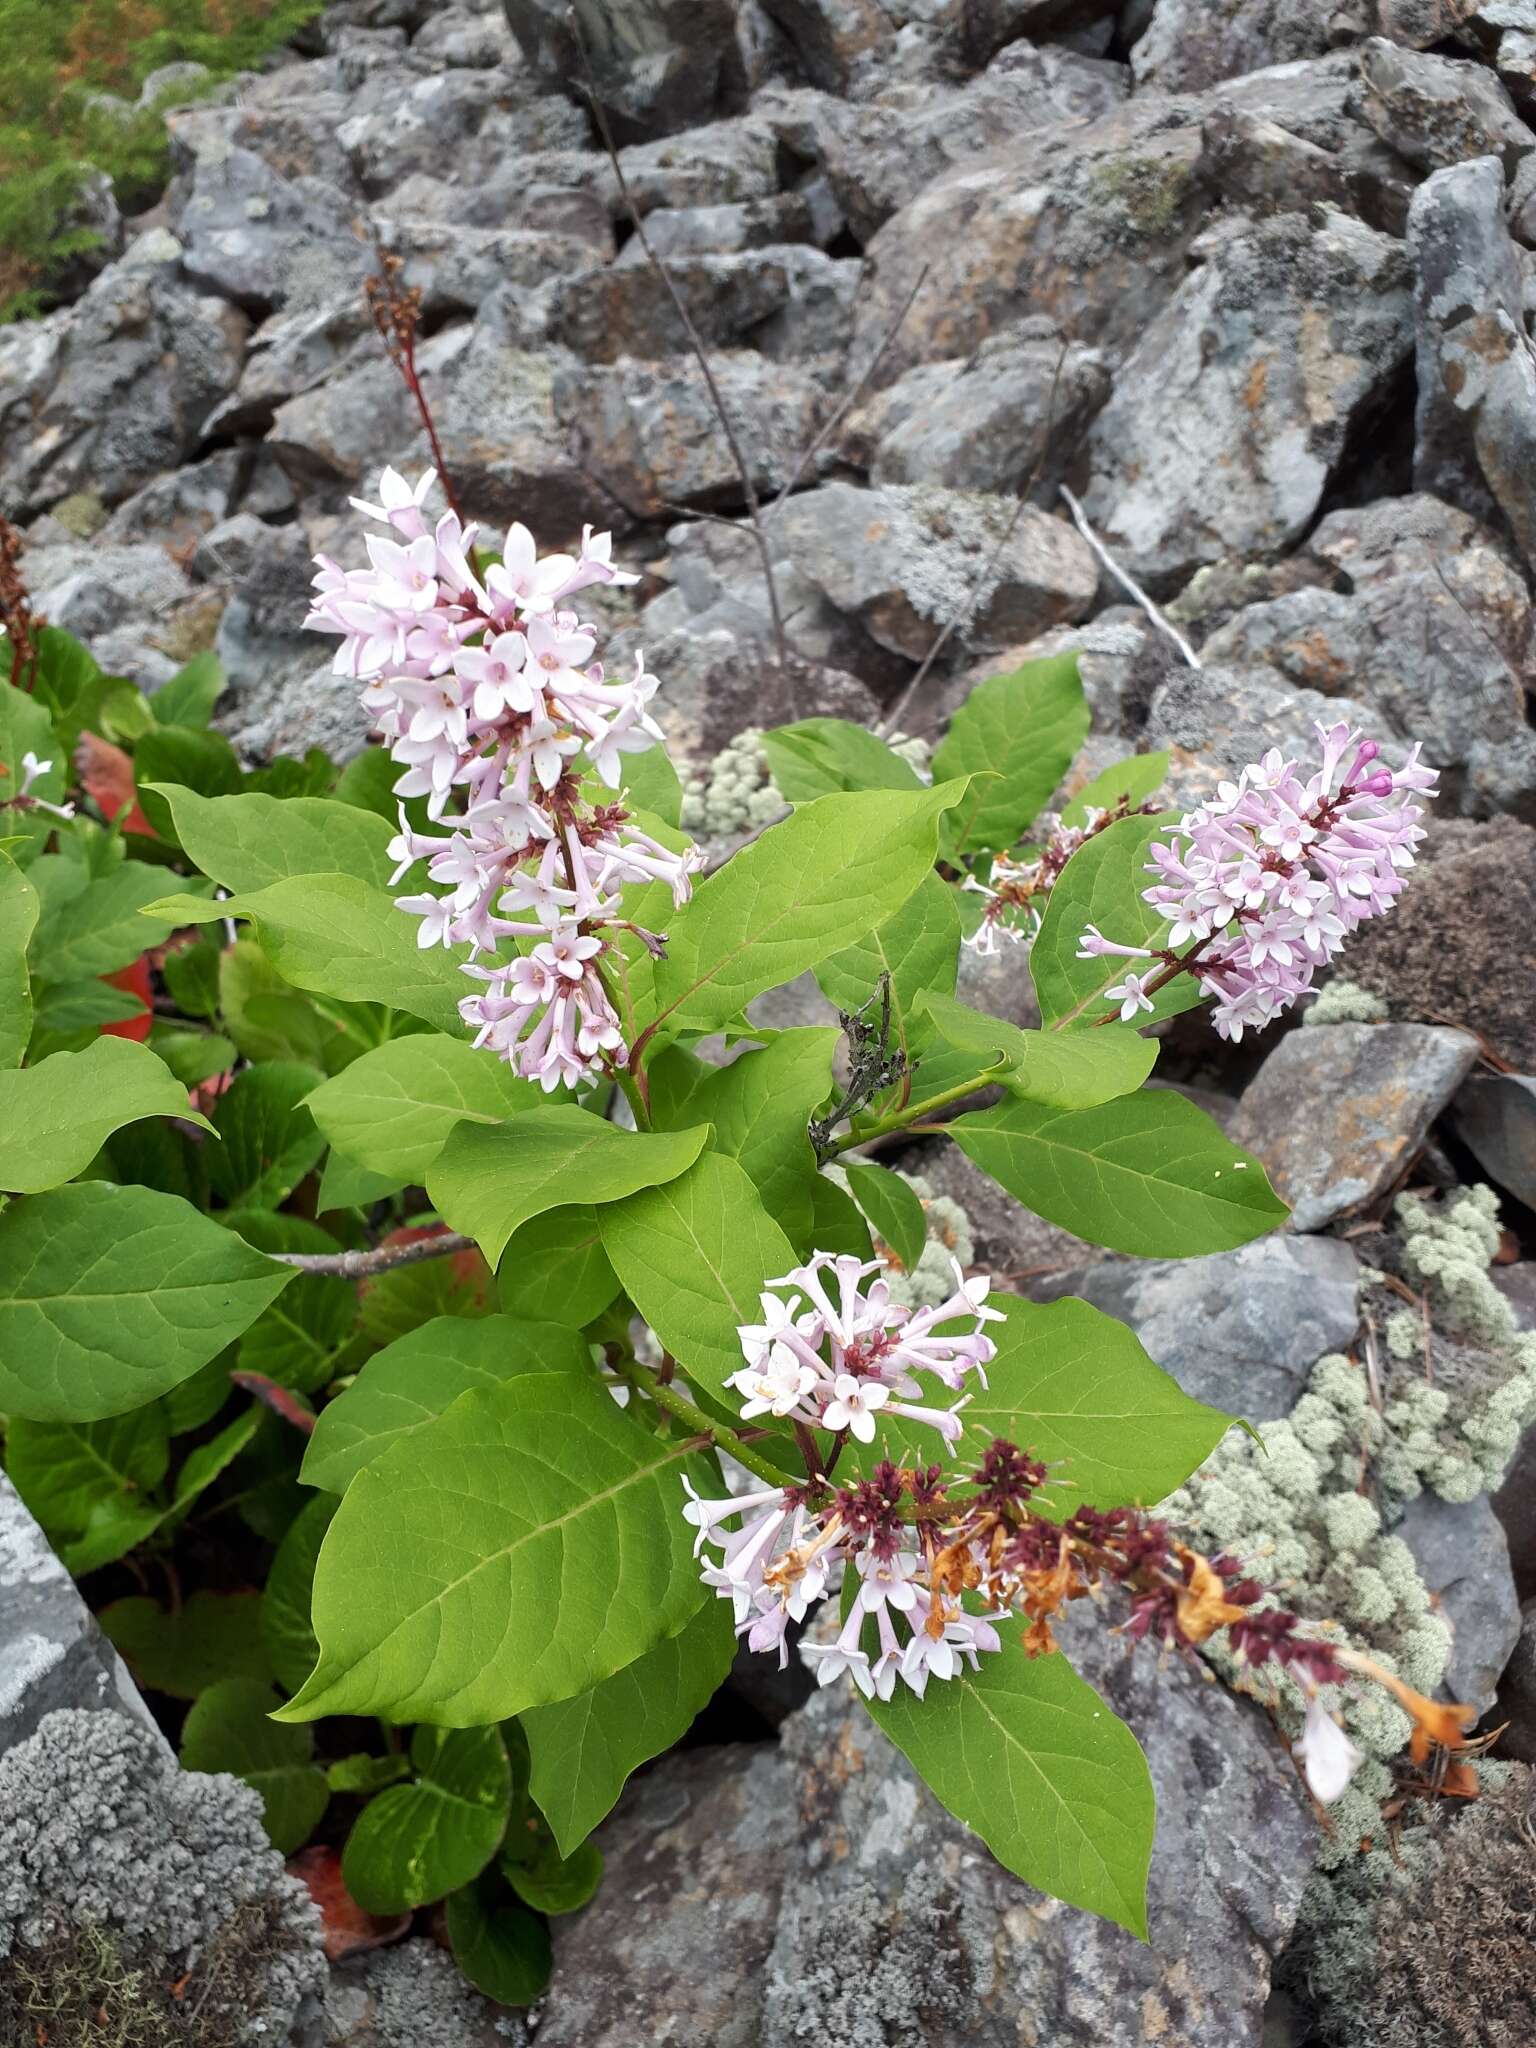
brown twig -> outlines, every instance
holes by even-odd
[[[587,41],[575,6],[568,8],[568,19],[584,73],[583,89],[635,234],[646,257],[662,281],[682,325],[723,432],[741,485],[762,566],[780,669],[787,668],[787,642],[759,496],[700,335],[677,284],[649,238],[621,162],[605,110],[600,99]]]
[[[303,1271],[353,1279],[369,1277],[402,1266],[473,1249],[475,1242],[471,1237],[459,1233],[444,1232],[401,1245],[386,1245],[368,1251],[350,1250],[335,1254],[271,1254],[274,1261]]]

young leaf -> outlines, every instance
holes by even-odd
[[[531,1756],[531,1792],[563,1855],[570,1855],[612,1808],[632,1771],[679,1740],[725,1678],[736,1646],[730,1616],[721,1602],[711,1599],[678,1633],[595,1687],[568,1700],[528,1709],[520,1718]]]
[[[1008,1064],[993,1077],[1014,1093],[1056,1108],[1087,1109],[1135,1091],[1148,1076],[1157,1059],[1157,1042],[1118,1024],[1088,1033],[1064,1034],[1022,1030],[1006,1021],[975,1011],[932,990],[918,997],[918,1010],[948,1045],[971,1053],[988,1068],[1000,1056]],[[920,1091],[926,1094],[929,1084],[926,1073]]]
[[[595,1373],[589,1347],[573,1328],[494,1315],[476,1320],[453,1317],[438,1318],[392,1343],[369,1360],[352,1386],[323,1409],[306,1450],[301,1473],[304,1483],[340,1495],[363,1467],[441,1413],[469,1387],[495,1387],[527,1373],[560,1372],[591,1378]]]
[[[1145,1892],[1155,1824],[1155,1796],[1146,1761],[1135,1737],[1059,1652],[1031,1659],[1005,1631],[1003,1647],[946,1683],[930,1684],[922,1700],[902,1686],[889,1702],[868,1701],[869,1712],[946,1807],[974,1831],[1007,1869],[1056,1898],[1105,1917],[1146,1938]]]
[[[509,1884],[526,1905],[550,1917],[577,1911],[590,1902],[603,1878],[603,1858],[596,1845],[588,1841],[580,1843],[566,1857],[547,1850],[527,1863],[504,1859],[501,1868]]]
[[[1076,957],[1082,935],[1091,923],[1116,945],[1159,947],[1165,945],[1170,926],[1145,902],[1142,891],[1152,884],[1146,867],[1151,842],[1166,838],[1177,821],[1173,813],[1128,817],[1091,838],[1069,859],[1054,886],[1030,955],[1030,966],[1045,1026],[1055,1031],[1092,1029],[1113,1012],[1105,998],[1105,989],[1122,981],[1127,969],[1146,969],[1149,963],[1112,954],[1083,960]],[[1197,1005],[1203,998],[1195,976],[1179,976],[1156,994],[1152,1013],[1142,1013],[1147,1023],[1170,1017]]]
[[[197,1445],[186,1455],[176,1476],[173,1501],[163,1521],[162,1527],[174,1528],[186,1517],[203,1493],[229,1468],[252,1441],[260,1420],[261,1410],[254,1403],[210,1440]]]
[[[683,793],[681,781],[665,746],[658,745],[624,757],[624,787],[627,808],[648,812],[670,828],[680,828]]]
[[[311,1094],[308,1107],[325,1138],[353,1160],[401,1184],[421,1184],[450,1131],[461,1121],[497,1125],[521,1110],[549,1103],[540,1089],[514,1075],[506,1063],[476,1050],[466,1037],[427,1033],[394,1040],[365,1053]]]
[[[167,951],[161,963],[161,973],[168,991],[184,1018],[212,1019],[219,1008],[219,972],[220,950],[216,941],[211,936],[179,950]]]
[[[658,1438],[617,1408],[597,1380],[545,1372],[461,1395],[443,1414],[367,1465],[350,1484],[322,1549],[312,1610],[321,1653],[317,1669],[284,1714],[295,1719],[352,1711],[459,1726],[502,1718],[587,1689],[681,1629],[702,1602],[688,1526],[680,1512],[685,1474],[702,1488],[711,1482],[704,1460],[677,1442]]]
[[[774,781],[787,802],[797,804],[831,793],[883,789],[911,791],[922,787],[914,768],[875,734],[849,721],[831,717],[815,717],[764,732],[761,741]]]
[[[84,1170],[112,1131],[150,1116],[176,1116],[210,1131],[215,1127],[189,1107],[186,1089],[159,1058],[146,1047],[121,1038],[100,1038],[80,1052],[59,1052],[26,1069],[0,1069],[0,1188],[16,1194],[34,1194],[58,1186]]]
[[[955,854],[1006,849],[1017,843],[1062,781],[1092,721],[1080,684],[1075,653],[1042,659],[976,686],[955,716],[933,762],[935,780],[969,774],[978,777],[949,822],[947,845]]]
[[[795,1265],[793,1247],[762,1201],[751,1179],[735,1161],[710,1151],[682,1177],[599,1212],[604,1248],[627,1294],[659,1340],[704,1392],[721,1397],[726,1376],[743,1365],[737,1326],[761,1321],[759,1294],[768,1281]]]
[[[903,1049],[909,1045],[911,1013],[919,993],[928,990],[951,996],[955,990],[961,929],[956,891],[931,872],[893,916],[853,945],[836,953],[816,967],[816,980],[829,1001],[844,1011],[857,1011],[878,990],[882,975],[889,974],[894,1034]]]
[[[293,1269],[274,1265],[184,1202],[144,1188],[93,1182],[64,1187],[14,1204],[0,1215],[0,1412],[42,1420],[94,1421],[137,1407],[185,1379],[240,1334],[294,1277]]]
[[[178,671],[155,691],[151,708],[160,725],[206,727],[225,684],[225,676],[217,655],[209,649],[195,655]]]
[[[184,1090],[189,1090],[233,1068],[238,1058],[237,1049],[231,1040],[213,1032],[175,1029],[157,1019],[150,1032],[150,1050],[163,1060]]]
[[[375,1203],[403,1190],[408,1183],[398,1178],[376,1172],[333,1148],[326,1156],[316,1200],[316,1214],[323,1216],[330,1212],[354,1208],[369,1208]]]
[[[27,950],[39,916],[39,899],[34,887],[8,854],[0,850],[0,1070],[20,1066],[31,1035],[33,1010],[27,963]]]
[[[207,1162],[211,1187],[230,1207],[278,1208],[324,1153],[326,1141],[305,1105],[319,1078],[312,1068],[297,1063],[273,1061],[243,1069],[215,1105],[215,1124],[223,1144],[210,1151]]]
[[[178,1699],[189,1699],[222,1680],[238,1677],[268,1685],[273,1673],[259,1625],[263,1597],[258,1593],[220,1594],[197,1590],[175,1611],[165,1611],[148,1597],[134,1596],[116,1601],[100,1611],[98,1618],[106,1635],[124,1658],[141,1686]]]
[[[427,1173],[427,1192],[448,1225],[475,1238],[491,1265],[497,1264],[513,1232],[533,1218],[578,1199],[587,1204],[610,1203],[683,1173],[698,1157],[710,1134],[706,1125],[679,1132],[645,1134],[621,1129],[582,1109],[568,1106],[524,1111],[508,1124],[491,1126],[462,1123],[453,1128]]]
[[[149,947],[163,942],[181,919],[146,914],[147,908],[164,893],[164,872],[137,861],[124,861],[44,918],[34,949],[34,960],[45,965],[51,981],[65,983],[103,975],[127,965]],[[195,895],[187,919],[217,916],[221,909]]]
[[[422,1727],[413,1736],[411,1754],[417,1782],[392,1788],[372,1801],[355,1824],[343,1854],[342,1873],[348,1892],[364,1910],[383,1915],[429,1904],[473,1880],[494,1856],[506,1831],[512,1783],[505,1742],[494,1726],[446,1730]]]
[[[897,1174],[873,1162],[850,1162],[845,1169],[853,1196],[881,1239],[894,1253],[902,1268],[909,1272],[918,1264],[927,1241],[927,1218],[920,1199],[910,1185]]]
[[[268,1717],[279,1696],[265,1684],[239,1677],[223,1680],[199,1694],[188,1713],[181,1734],[180,1759],[186,1770],[209,1772],[232,1771],[262,1796],[266,1830],[275,1848],[285,1856],[302,1845],[324,1814],[330,1797],[324,1773],[313,1763],[313,1736],[311,1730],[277,1725]]]
[[[282,1537],[269,1570],[261,1608],[261,1634],[264,1648],[278,1680],[289,1694],[298,1690],[313,1667],[319,1652],[311,1621],[311,1596],[318,1553],[335,1510],[335,1500],[323,1495],[308,1502]]]
[[[72,1571],[80,1574],[115,1560],[143,1540],[158,1524],[163,1510],[149,1497],[159,1486],[168,1468],[169,1448],[165,1418],[153,1402],[125,1416],[88,1424],[38,1423],[12,1418],[6,1433],[6,1469],[19,1494]]]
[[[371,1795],[410,1776],[410,1765],[406,1756],[395,1753],[379,1756],[359,1752],[338,1760],[327,1767],[326,1776],[328,1787],[333,1793]]]
[[[553,1965],[549,1931],[544,1920],[509,1898],[498,1878],[489,1873],[448,1897],[445,1912],[446,1929],[453,1955],[466,1980],[489,1999],[511,2008],[532,2005],[547,1987]]]
[[[669,953],[654,969],[657,1021],[706,1030],[731,1022],[755,996],[817,965],[893,916],[933,867],[939,818],[964,795],[964,782],[950,782],[930,790],[865,792],[819,798],[745,848],[700,886],[691,902],[671,921]]]
[[[557,1322],[579,1330],[603,1313],[620,1293],[620,1283],[604,1251],[597,1208],[581,1204],[552,1209],[519,1228],[508,1241],[496,1271],[499,1302],[510,1315],[533,1321]]]
[[[950,1133],[971,1160],[1032,1211],[1091,1243],[1143,1257],[1188,1257],[1235,1248],[1277,1228],[1289,1214],[1258,1162],[1230,1142],[1210,1117],[1172,1089],[1146,1089],[1091,1110],[1061,1111],[1021,1099],[956,1119]]]
[[[1165,781],[1171,756],[1167,751],[1134,755],[1105,769],[1088,783],[1062,810],[1061,823],[1068,827],[1080,827],[1086,824],[1089,809],[1112,809],[1121,803],[1137,807],[1155,794]]]
[[[349,804],[320,798],[279,799],[263,794],[201,795],[172,782],[157,789],[169,809],[180,845],[200,871],[231,892],[256,891],[271,883],[296,876],[340,873],[385,889],[397,865],[387,850],[394,833],[382,820]]]

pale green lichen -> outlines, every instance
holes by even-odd
[[[1336,978],[1329,981],[1303,1013],[1302,1024],[1313,1026],[1344,1023],[1383,1023],[1388,1019],[1387,1005],[1380,997],[1346,979]]]
[[[927,1217],[928,1238],[919,1261],[910,1272],[891,1270],[888,1277],[892,1299],[909,1308],[936,1306],[954,1293],[953,1260],[966,1269],[974,1261],[975,1251],[969,1218],[960,1203],[935,1191],[927,1180],[917,1175],[900,1174],[921,1200]]]
[[[765,823],[782,808],[783,800],[771,777],[760,728],[748,727],[726,744],[706,769],[689,776],[684,788],[681,819],[683,829],[701,839],[727,839],[739,837]]]

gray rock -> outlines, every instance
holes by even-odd
[[[201,97],[211,82],[212,74],[207,66],[192,60],[181,60],[159,66],[146,76],[139,89],[138,102],[139,108],[164,110]]]
[[[1529,1764],[1536,1763],[1536,1601],[1527,1600],[1523,1609],[1520,1634],[1504,1673],[1498,1704],[1498,1718],[1508,1723],[1499,1743],[1500,1753]]]
[[[287,300],[292,274],[306,278],[323,266],[335,284],[347,278],[356,293],[371,262],[366,244],[359,236],[356,202],[328,181],[309,177],[287,178],[249,149],[230,145],[220,136],[216,146],[203,149],[190,159],[176,212],[184,271],[194,282],[260,314]]]
[[[1057,1278],[1066,1271],[1081,1272],[1107,1254],[1025,1209],[950,1143],[940,1139],[919,1139],[881,1153],[882,1162],[923,1177],[937,1192],[956,1201],[969,1219],[978,1266],[994,1275],[994,1283],[1032,1298],[1049,1299]],[[980,990],[968,989],[965,998],[974,1005],[986,1000]]]
[[[1275,746],[1290,755],[1305,756],[1317,747],[1316,723],[1369,722],[1383,739],[1397,737],[1381,732],[1381,721],[1364,705],[1352,698],[1324,697],[1317,691],[1289,686],[1278,672],[1267,668],[1211,664],[1198,671],[1176,666],[1153,691],[1145,725],[1145,747],[1173,750],[1168,783],[1173,801],[1183,807],[1198,801],[1219,782]],[[1156,643],[1150,643],[1145,659],[1150,662]]]
[[[1361,51],[1362,111],[1382,140],[1416,169],[1431,171],[1493,153],[1510,169],[1536,146],[1536,137],[1521,121],[1502,86],[1485,68],[1470,62],[1404,49],[1382,38],[1372,38]]]
[[[255,330],[237,389],[207,419],[210,433],[262,433],[271,428],[277,408],[292,398],[312,390],[341,369],[355,364],[377,369],[380,363],[379,339],[362,296],[350,290],[335,300],[273,314]]]
[[[1453,1129],[1491,1179],[1528,1208],[1536,1209],[1536,1079],[1520,1075],[1489,1074],[1472,1077],[1460,1090],[1451,1109]]]
[[[75,541],[29,548],[25,557],[35,607],[42,616],[91,645],[99,660],[110,662],[109,672],[122,674],[150,689],[167,678],[193,648],[185,644],[184,628],[192,615],[207,613],[183,567],[158,543],[106,544],[100,537],[87,542]]]
[[[431,11],[412,40],[412,54],[429,57],[446,68],[486,68],[515,63],[519,53],[508,22],[497,8],[480,9],[442,4]]]
[[[870,89],[896,50],[899,17],[875,0],[763,0],[765,10],[786,35],[812,83],[832,93],[848,94]]]
[[[696,255],[736,254],[749,249],[832,238],[822,231],[830,224],[801,192],[786,192],[769,197],[724,204],[655,209],[646,216],[646,236],[655,254],[664,261]],[[631,236],[616,260],[623,266],[645,264],[651,260],[638,236]]]
[[[134,1716],[164,1744],[118,1653],[104,1634],[9,1480],[0,1473],[0,1757],[36,1732],[44,1717],[64,1708],[85,1711],[111,1710]]]
[[[1298,215],[1278,216],[1221,242],[1151,325],[1118,377],[1115,392],[1088,431],[1086,509],[1111,550],[1133,574],[1166,586],[1228,552],[1273,553],[1295,541],[1313,519],[1352,427],[1380,401],[1412,347],[1407,271],[1398,244],[1335,211],[1316,224]]]
[[[429,1938],[419,1936],[393,1946],[371,1951],[333,1969],[325,1994],[326,2048],[522,2048],[532,2038],[521,2017],[490,2003],[469,1986],[450,1953]]]
[[[619,152],[627,186],[639,211],[735,203],[774,196],[779,188],[776,134],[766,121],[754,116],[708,124],[676,137],[626,147]]]
[[[1311,1232],[1386,1195],[1410,1165],[1432,1122],[1466,1078],[1477,1055],[1477,1041],[1464,1032],[1430,1026],[1339,1024],[1282,1036],[1243,1096],[1233,1136],[1262,1160],[1278,1192],[1293,1207],[1292,1228]]]
[[[1229,0],[1214,6],[1207,0],[1156,0],[1149,26],[1132,51],[1132,65],[1139,89],[1200,90],[1226,79],[1274,65],[1318,56],[1369,33],[1374,11],[1369,0]]]
[[[593,260],[593,243],[586,237],[519,227],[485,228],[391,216],[374,221],[379,245],[401,258],[400,282],[405,289],[420,291],[423,314],[431,321],[453,312],[473,313],[498,287],[512,286],[520,297],[538,297],[541,288],[589,270]]]
[[[1521,1618],[1505,1533],[1486,1495],[1464,1502],[1448,1502],[1428,1493],[1409,1501],[1394,1533],[1409,1545],[1425,1583],[1451,1627],[1454,1639],[1443,1686],[1451,1697],[1476,1704],[1483,1712],[1492,1706],[1502,1675],[1521,1635]]]
[[[1497,160],[1485,157],[1438,172],[1415,194],[1408,228],[1416,272],[1415,295],[1418,389],[1414,467],[1414,483],[1479,514],[1498,508],[1528,563],[1536,565],[1536,491],[1531,469],[1536,460],[1536,366],[1525,328],[1520,254],[1504,225],[1504,180]]]
[[[367,196],[380,198],[412,174],[442,175],[445,164],[522,156],[539,150],[578,150],[590,146],[589,118],[566,98],[540,93],[532,74],[473,69],[432,72],[422,78],[390,69],[384,73],[358,112],[348,108],[335,134]]]
[[[57,218],[57,234],[82,237],[81,245],[63,262],[48,272],[49,299],[65,302],[78,296],[99,273],[123,254],[125,230],[111,179],[103,172],[94,170],[83,173],[74,194]]]
[[[232,591],[219,623],[216,651],[227,678],[228,695],[219,708],[224,719],[243,718],[251,691],[267,695],[308,678],[322,643],[302,629],[303,609],[297,601],[312,577],[311,548],[302,525],[268,526],[248,514],[241,514],[206,536],[193,565]]]
[[[1358,1267],[1352,1248],[1338,1240],[1277,1235],[1232,1252],[1183,1260],[1125,1262],[1107,1258],[1087,1269],[1055,1277],[1050,1296],[1077,1295],[1129,1325],[1150,1354],[1192,1397],[1255,1424],[1289,1416],[1317,1359],[1348,1347],[1358,1333]]]
[[[669,261],[667,270],[702,341],[709,345],[733,344],[750,336],[770,355],[809,355],[841,350],[847,344],[862,265],[798,244],[719,255],[686,256]],[[665,279],[652,264],[612,265],[574,277],[558,289],[553,325],[558,336],[590,361],[611,362],[627,355],[650,359],[687,352],[692,344]]]
[[[589,57],[598,97],[618,138],[625,141],[669,133],[738,110],[745,103],[746,73],[731,0],[584,0],[577,8],[581,41],[573,34],[564,0],[504,0],[507,20],[529,67],[549,88],[566,91],[584,79],[583,42]]]

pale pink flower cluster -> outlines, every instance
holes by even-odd
[[[781,1667],[787,1660],[786,1634],[849,1568],[860,1581],[847,1622],[835,1643],[803,1646],[825,1685],[847,1670],[868,1697],[890,1698],[899,1678],[921,1696],[930,1678],[947,1679],[1001,1642],[990,1620],[972,1615],[928,1584],[920,1534],[881,1509],[877,1479],[834,1494],[818,1512],[808,1505],[806,1488],[789,1485],[706,1501],[688,1484],[684,1516],[698,1531],[694,1551],[719,1550],[700,1573],[705,1584],[733,1603],[736,1628],[755,1652],[778,1650]],[[871,1443],[882,1415],[933,1427],[947,1451],[963,1431],[959,1409],[921,1405],[919,1371],[955,1392],[972,1372],[985,1384],[984,1368],[996,1351],[983,1326],[1002,1316],[986,1306],[987,1278],[964,1279],[957,1265],[955,1294],[937,1307],[909,1310],[892,1302],[881,1272],[882,1262],[820,1253],[770,1286],[789,1294],[762,1293],[763,1322],[738,1329],[746,1365],[726,1381],[742,1398],[743,1419],[766,1415]],[[873,1618],[880,1647],[874,1659],[859,1645],[863,1625]]]
[[[1417,744],[1397,771],[1380,764],[1380,747],[1342,723],[1318,729],[1322,750],[1321,764],[1303,781],[1297,765],[1273,749],[1182,820],[1180,835],[1170,844],[1153,844],[1148,871],[1159,878],[1144,897],[1170,925],[1165,950],[1117,944],[1090,925],[1080,941],[1078,957],[1158,958],[1169,966],[1188,947],[1185,963],[1214,996],[1216,1031],[1232,1040],[1267,1024],[1313,985],[1315,975],[1337,955],[1356,926],[1391,909],[1422,837],[1423,798],[1435,794],[1436,774],[1421,763]],[[1106,993],[1126,1022],[1153,1008],[1152,973],[1132,971]]]
[[[434,886],[396,899],[420,921],[418,943],[471,948],[465,971],[486,985],[458,1006],[477,1039],[547,1090],[577,1083],[627,1051],[600,969],[608,945],[600,929],[618,922],[619,891],[626,882],[666,881],[677,905],[687,900],[698,855],[673,853],[633,825],[620,802],[594,810],[581,802],[570,769],[582,753],[600,780],[618,791],[623,758],[662,739],[647,706],[658,685],[637,655],[633,676],[610,681],[595,656],[596,636],[569,604],[584,587],[637,580],[610,562],[610,536],[585,530],[580,553],[540,556],[528,528],[514,523],[498,560],[477,574],[474,529],[446,511],[429,530],[423,506],[436,477],[430,471],[413,486],[387,468],[377,503],[351,502],[391,532],[368,537],[369,568],[346,570],[322,555],[307,627],[341,636],[333,669],[364,684],[361,700],[403,771],[394,788],[401,799],[419,797],[439,831],[414,831],[401,808],[394,881],[422,860]],[[506,941],[535,941],[520,957],[476,965]]]

